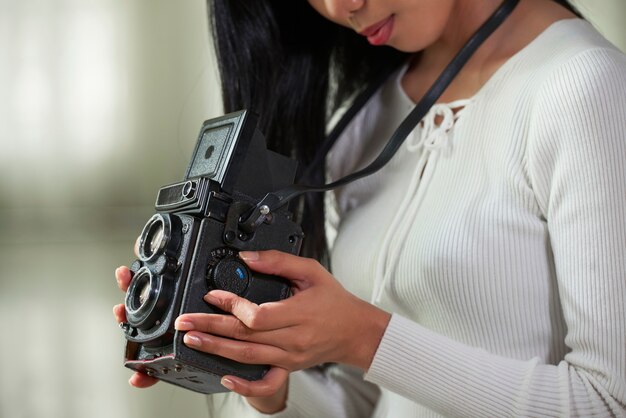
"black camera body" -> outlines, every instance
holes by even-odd
[[[225,313],[205,302],[202,297],[212,289],[223,289],[237,294],[258,304],[284,299],[290,295],[290,286],[284,279],[251,271],[238,256],[238,251],[275,249],[298,255],[303,238],[302,230],[286,208],[277,209],[252,228],[242,226],[241,221],[266,194],[293,184],[297,165],[295,161],[266,149],[265,139],[258,129],[256,116],[245,110],[207,121],[203,125],[184,181],[163,187],[159,190],[155,207],[157,213],[146,223],[139,240],[139,259],[130,266],[133,276],[125,298],[127,323],[120,324],[126,336],[125,366],[173,384],[202,393],[214,393],[228,391],[220,383],[221,377],[227,374],[258,381],[267,372],[268,366],[245,364],[190,349],[182,341],[184,332],[174,330],[174,320],[182,313]]]

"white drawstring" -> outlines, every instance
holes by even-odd
[[[441,150],[449,148],[450,142],[449,133],[471,99],[457,101],[447,104],[435,104],[424,117],[420,125],[412,131],[406,143],[406,147],[409,152],[416,152],[423,148],[423,152],[414,170],[406,193],[388,229],[383,242],[379,259],[376,266],[375,285],[371,303],[379,304],[385,288],[394,272],[400,253],[401,247],[408,234],[409,227],[400,227],[414,218],[423,200],[425,190],[430,180]],[[441,123],[437,125],[437,117],[442,117]],[[459,109],[455,114],[454,109]]]

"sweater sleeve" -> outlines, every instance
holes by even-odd
[[[334,365],[330,365],[326,367],[313,368],[292,373],[290,376],[287,405],[286,409],[276,414],[269,415],[260,413],[252,407],[241,397],[233,393],[214,395],[209,400],[210,418],[299,418],[322,417],[345,418],[360,418],[370,416],[380,394],[379,388],[375,385],[364,381],[362,371],[349,367]]]
[[[552,71],[540,88],[528,129],[528,172],[538,203],[546,218],[561,304],[567,327],[565,343],[570,350],[558,364],[544,364],[537,358],[522,361],[496,356],[484,350],[456,342],[397,315],[392,318],[365,379],[448,416],[626,416],[626,180],[626,56],[605,47],[580,52]]]

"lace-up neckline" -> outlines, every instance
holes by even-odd
[[[461,116],[472,99],[464,99],[445,104],[435,104],[425,116],[416,130],[414,130],[407,140],[407,151],[414,152],[422,148],[426,150],[432,150],[448,146],[449,133],[455,123]],[[438,124],[437,118],[441,118]]]
[[[372,298],[372,302],[376,304],[380,303],[386,287],[395,272],[395,266],[399,258],[402,245],[410,228],[404,224],[414,218],[420,207],[436,166],[437,162],[442,152],[450,152],[452,131],[456,123],[466,110],[468,106],[474,99],[470,98],[451,102],[435,104],[424,117],[418,126],[411,132],[404,145],[407,151],[411,153],[422,152],[419,160],[415,166],[408,188],[383,241],[382,248],[376,267],[376,279]],[[415,106],[403,90],[400,81],[404,71],[400,71],[396,83],[399,95],[406,106]]]

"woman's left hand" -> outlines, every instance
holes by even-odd
[[[390,314],[356,297],[344,289],[333,276],[316,261],[276,251],[242,252],[240,256],[252,270],[285,278],[292,283],[293,296],[281,301],[257,304],[229,292],[216,290],[210,292],[204,297],[205,301],[234,315],[208,314],[184,314],[176,319],[176,329],[187,332],[184,338],[186,344],[195,349],[249,364],[268,364],[290,371],[298,370],[329,362],[349,364],[367,371],[390,318]],[[245,380],[227,376],[229,380],[241,389],[248,384]]]

